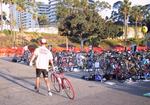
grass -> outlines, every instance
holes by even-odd
[[[24,41],[25,43],[26,41],[25,45],[26,43],[29,44],[31,40],[32,39],[36,39],[40,37],[42,37],[48,40],[48,44],[50,44],[54,46],[54,47],[58,47],[61,44],[65,44],[66,42],[66,37],[64,36],[62,36],[54,34],[48,34],[42,33],[42,34],[34,32],[26,32],[24,33],[22,34],[24,35],[19,34],[21,33],[16,33],[15,38],[16,36],[17,41],[16,39],[16,44],[19,45],[21,45],[22,36]],[[99,47],[106,48],[104,49],[109,49],[113,47],[114,46],[119,45],[124,46],[124,44],[123,40],[119,39],[109,39],[101,41],[101,44],[100,42]],[[5,34],[1,32],[0,35],[0,41],[1,47],[9,47],[13,46],[13,36],[9,35],[5,35]],[[128,39],[129,46],[132,42],[136,43],[141,44],[143,43],[143,40],[142,39],[138,40],[140,39],[137,40],[133,39]],[[69,44],[71,44],[77,47],[80,47],[80,44],[78,43],[73,43],[69,41]],[[87,46],[86,44],[85,46]]]

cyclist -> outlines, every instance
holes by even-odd
[[[35,84],[36,84],[35,88],[36,92],[39,92],[40,82],[40,76],[42,73],[44,78],[48,91],[48,95],[52,96],[52,94],[50,90],[50,83],[48,77],[48,70],[49,64],[50,62],[53,68],[54,68],[53,62],[53,58],[52,54],[49,50],[49,49],[46,48],[46,43],[47,43],[46,39],[42,39],[38,42],[41,42],[38,44],[42,45],[35,49],[35,50],[32,57],[30,62],[30,66],[32,66],[33,62],[35,59],[36,58],[35,64],[36,68],[36,79]]]

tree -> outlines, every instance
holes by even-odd
[[[1,28],[1,32],[3,28],[3,24],[2,15],[3,17],[2,10],[2,0],[0,0],[0,12],[1,16],[0,14],[1,18],[0,22]]]
[[[13,23],[14,19],[13,18],[14,13],[13,15],[13,9],[12,8],[16,0],[3,0],[4,5],[5,4],[9,4],[9,13],[10,21],[9,22],[11,33],[12,38],[13,36],[12,40],[13,38],[12,42],[13,40],[13,46],[15,46],[15,36],[12,31],[14,27],[12,26],[14,26]]]
[[[39,26],[38,17],[39,16],[38,13],[38,6],[42,5],[41,4],[41,2],[35,2],[35,0],[32,0],[31,5],[32,8],[29,10],[29,13],[33,14],[32,15],[32,17],[36,24],[34,25]]]
[[[111,9],[111,5],[107,2],[103,1],[96,1],[94,5],[95,5],[95,8],[97,12],[100,12],[104,10],[105,9]]]
[[[108,20],[105,24],[105,29],[104,33],[108,35],[108,37],[113,39],[119,37],[121,37],[123,34],[123,30],[122,26],[114,24],[113,22],[109,21]]]
[[[38,16],[38,21],[39,25],[44,26],[49,25],[48,17],[44,14]]]
[[[125,45],[127,41],[127,35],[128,21],[131,7],[131,2],[128,1],[130,0],[124,0],[121,6],[120,10],[124,17],[125,33]]]
[[[66,36],[71,40],[75,42],[82,42],[86,40],[86,39],[91,41],[89,42],[92,43],[98,42],[94,45],[98,45],[98,43],[103,39],[107,39],[105,38],[111,37],[111,32],[114,32],[113,36],[115,37],[115,32],[117,35],[118,31],[117,32],[118,28],[113,26],[113,24],[114,23],[110,22],[109,23],[105,20],[97,13],[96,9],[97,5],[95,4],[92,5],[92,7],[88,5],[87,6],[85,1],[85,3],[80,3],[81,1],[79,0],[77,4],[73,3],[71,7],[67,6],[67,4],[63,2],[61,4],[63,8],[59,7],[61,11],[62,12],[58,11],[58,13],[61,13],[58,15],[59,19],[59,31],[61,35],[65,35]],[[60,14],[64,14],[64,18],[62,15]],[[113,29],[109,28],[112,27],[113,27]],[[65,10],[64,12],[61,10]],[[69,13],[67,12],[70,11]],[[71,5],[70,3],[69,5]],[[109,29],[109,33],[108,31]],[[85,5],[82,5],[83,4]]]
[[[15,3],[17,7],[16,8],[18,12],[19,10],[19,13],[20,17],[19,15],[20,19],[19,29],[22,33],[23,28],[22,23],[22,13],[25,12],[28,6],[27,5],[27,0],[16,0]]]
[[[135,22],[135,38],[139,37],[137,35],[137,28],[138,22],[142,21],[143,17],[143,15],[142,6],[140,5],[136,6],[133,6],[131,10],[131,16],[129,17],[133,18],[133,19]]]
[[[66,45],[68,50],[68,40],[67,40],[68,38],[67,37],[76,33],[77,33],[77,37],[76,35],[77,39],[74,38],[74,36],[70,37],[69,38],[75,41],[79,41],[79,39],[82,43],[84,39],[85,40],[84,38],[83,40],[83,33],[80,31],[83,29],[81,29],[77,32],[77,29],[80,27],[84,28],[83,27],[85,26],[82,23],[82,21],[85,16],[85,15],[82,17],[81,13],[83,13],[83,11],[86,11],[88,6],[87,0],[81,0],[83,1],[77,0],[65,0],[59,4],[58,7],[58,12],[57,10],[58,17],[58,21],[59,29],[61,33],[61,35],[66,35]],[[80,23],[79,20],[77,18],[81,18],[81,19]],[[75,15],[75,14],[79,14],[80,15]],[[76,29],[74,28],[79,27]],[[73,17],[78,17],[76,18],[75,18]],[[78,26],[77,24],[78,22]],[[71,25],[72,23],[72,27]]]
[[[98,14],[98,13],[92,11],[86,7],[85,6],[86,3],[80,3],[84,5],[80,5],[78,4],[79,7],[74,6],[74,9],[69,8],[70,10],[70,15],[69,13],[65,19],[61,21],[61,23],[60,28],[59,26],[60,31],[64,33],[61,34],[65,35],[67,34],[69,36],[74,36],[79,40],[80,38],[80,40],[84,38],[88,38],[92,33],[91,34],[92,30],[94,33],[94,29],[96,25],[94,23],[96,23],[96,21],[98,25],[98,20],[100,18],[101,18]],[[65,31],[62,31],[60,30],[64,30]],[[70,32],[69,34],[67,33]],[[92,23],[93,22],[93,25]]]
[[[26,27],[23,27],[22,18],[22,13],[27,12],[29,12],[30,7],[31,9],[32,3],[30,1],[26,0],[15,0],[16,8],[18,12],[19,10],[20,17],[19,15],[20,19],[19,30],[21,34],[22,44],[23,45],[24,44],[23,35],[23,28],[24,28]]]

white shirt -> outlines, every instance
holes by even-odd
[[[34,54],[37,58],[36,59],[36,68],[40,69],[44,69],[48,70],[49,65],[49,61],[53,59],[52,53],[44,46],[39,46],[41,47],[36,48],[34,52]]]

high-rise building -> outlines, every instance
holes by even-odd
[[[13,23],[15,23],[17,24],[13,27],[17,29],[21,28],[26,29],[31,28],[35,28],[39,27],[38,21],[37,19],[33,19],[33,14],[29,12],[20,12],[16,10],[16,5],[13,5],[10,7],[13,12],[11,13],[13,18],[13,21],[16,21]],[[38,4],[37,10],[37,14],[40,15],[42,15],[43,14],[47,16],[49,22],[50,19],[49,18],[49,10],[50,12],[49,8],[49,4],[46,4],[41,2],[39,6]],[[30,8],[31,11],[32,9],[32,7],[28,7]]]
[[[29,28],[33,28],[38,27],[35,25],[37,25],[35,20],[32,18],[33,16],[31,13],[27,12],[21,12],[16,10],[16,5],[13,5],[10,7],[12,11],[11,16],[12,14],[12,20],[14,24],[15,22],[15,25],[13,27],[16,29],[22,28],[25,29]]]
[[[57,20],[57,4],[61,1],[63,0],[49,0],[49,19],[51,23],[58,21]]]
[[[21,19],[22,28],[28,29],[29,28],[35,28],[36,26],[36,24],[34,23],[36,23],[34,19],[33,20],[33,15],[30,13],[26,12],[22,12],[21,15],[21,17],[22,21]]]
[[[13,16],[13,20],[15,20],[16,26],[14,27],[18,28],[22,28],[21,27],[25,29],[39,27],[39,25],[37,19],[35,19],[37,20],[33,19],[33,14],[32,14],[28,12],[20,12],[16,10],[16,6],[14,5],[10,8],[14,11],[12,12]],[[37,14],[40,15],[45,15],[47,18],[48,24],[54,23],[57,22],[57,4],[61,2],[62,1],[64,0],[48,0],[49,2],[50,3],[46,4],[43,2],[38,3],[41,5],[37,5]],[[93,0],[88,0],[88,3],[93,3]],[[33,8],[31,7],[28,8],[32,8],[30,10]]]
[[[46,3],[41,2],[39,6],[38,4],[38,10],[37,10],[39,17],[41,15],[42,17],[42,15],[46,16],[47,21],[46,19],[47,22],[47,26],[48,25],[50,24],[49,13],[50,9],[49,11],[49,4],[44,4]]]

